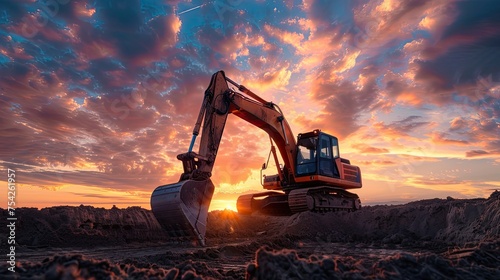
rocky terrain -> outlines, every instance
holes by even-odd
[[[15,272],[10,272],[4,261],[0,269],[0,279],[32,278],[63,279],[88,278],[103,279],[142,278],[173,279],[324,279],[349,278],[372,279],[500,279],[500,192],[495,192],[487,199],[436,199],[417,201],[402,205],[365,207],[353,213],[341,212],[322,214],[306,212],[286,217],[272,217],[260,215],[243,216],[229,210],[209,212],[206,247],[199,247],[195,244],[169,241],[151,211],[138,207],[105,209],[88,206],[73,207],[63,206],[40,209],[24,208],[16,209],[16,257]],[[1,228],[7,227],[7,211],[2,209],[0,223]],[[6,249],[7,232],[2,230],[1,241]]]

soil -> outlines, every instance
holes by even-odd
[[[382,279],[500,279],[500,192],[496,191],[487,199],[436,199],[417,201],[402,205],[365,207],[355,212],[312,213],[305,212],[283,217],[266,216],[258,214],[246,216],[227,210],[209,212],[206,247],[200,247],[195,243],[168,240],[166,235],[150,211],[139,207],[105,209],[88,206],[73,207],[63,206],[40,209],[30,208],[16,209],[16,255],[15,272],[10,271],[8,261],[0,265],[0,278],[5,279],[116,279],[135,278],[181,279]],[[7,210],[1,210],[0,227],[7,228]],[[1,230],[1,240],[7,240],[9,232]],[[3,242],[5,249],[11,246]]]

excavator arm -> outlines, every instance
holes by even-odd
[[[219,71],[212,76],[210,84],[205,93],[199,114],[193,130],[193,135],[187,153],[178,154],[177,158],[183,162],[183,172],[178,183],[160,186],[155,189],[151,197],[151,207],[154,214],[157,219],[171,237],[190,240],[194,236],[201,245],[205,245],[206,222],[210,203],[214,190],[214,186],[210,179],[228,115],[233,114],[266,131],[274,142],[276,143],[284,161],[283,171],[279,169],[280,177],[285,181],[293,181],[295,172],[293,163],[296,150],[296,142],[290,127],[282,113],[276,105],[261,98],[243,86],[238,84],[226,77],[224,71]],[[196,139],[200,134],[201,128],[201,135],[198,154],[193,149]],[[234,85],[243,93],[237,92],[229,88],[228,82]]]

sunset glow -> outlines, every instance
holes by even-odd
[[[12,1],[2,3],[4,13],[0,14],[0,118],[1,142],[0,165],[6,182],[7,167],[16,171],[18,207],[44,207],[58,205],[92,205],[105,208],[136,206],[149,207],[150,194],[157,186],[178,181],[183,168],[176,155],[187,151],[204,92],[213,73],[219,70],[281,108],[295,134],[318,129],[339,137],[341,155],[360,167],[363,175],[363,188],[355,191],[364,204],[395,203],[434,197],[487,197],[500,183],[500,2],[452,0],[420,1],[406,0],[346,1],[225,1],[154,1],[56,1],[49,7],[42,1]],[[212,179],[216,187],[211,209],[235,209],[239,194],[262,191],[260,167],[267,159],[270,148],[269,136],[263,131],[230,114],[219,150]],[[6,208],[8,198],[2,195],[0,208]],[[273,174],[275,167],[271,166],[264,174]]]

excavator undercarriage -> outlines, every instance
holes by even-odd
[[[359,198],[356,194],[348,192],[341,188],[324,186],[317,187],[298,189],[293,190],[286,194],[282,192],[276,192],[272,191],[253,194],[248,194],[240,196],[237,201],[237,209],[239,214],[250,214],[258,212],[270,215],[290,215],[296,213],[308,211],[321,213],[339,211],[347,211],[349,212],[361,209],[361,203]]]

